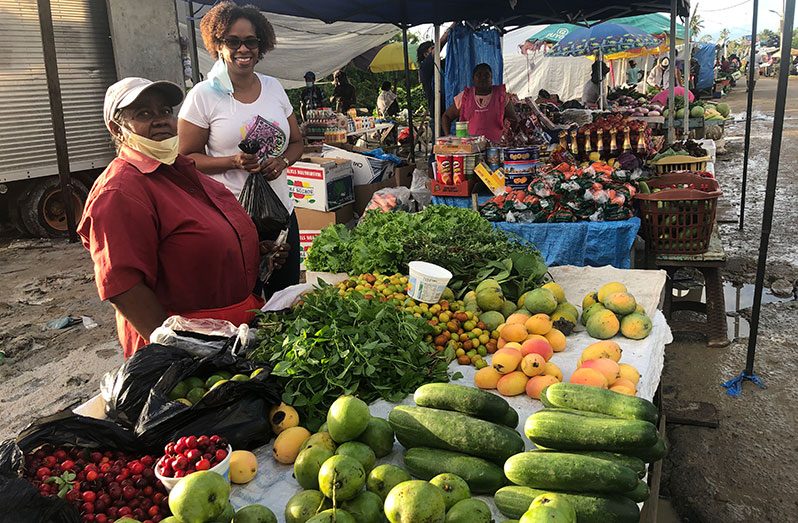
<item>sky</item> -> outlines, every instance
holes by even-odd
[[[721,29],[729,28],[731,38],[735,39],[750,33],[753,7],[753,0],[699,0],[693,3],[691,9],[697,9],[704,22],[704,28],[698,37],[709,34],[713,37],[713,41],[718,39]],[[783,8],[782,0],[759,0],[758,32],[766,28],[778,33],[780,21],[780,16],[770,10],[781,12]],[[545,26],[531,26],[513,31],[505,35],[504,42],[505,52],[516,47],[530,36]],[[425,39],[432,39],[433,29],[431,25],[422,25],[411,29]]]

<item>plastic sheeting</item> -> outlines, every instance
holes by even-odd
[[[519,54],[507,55],[503,56],[504,64],[504,80],[508,91],[516,94],[521,98],[529,97],[536,98],[539,90],[543,88],[553,94],[558,94],[562,101],[581,98],[584,85],[590,79],[591,69],[591,61],[583,57],[569,57],[563,58],[545,57],[542,50],[523,55]]]
[[[693,52],[700,65],[699,76],[696,87],[700,90],[713,88],[714,82],[714,66],[716,53],[714,44],[692,44],[695,46]]]
[[[447,47],[447,57],[456,57],[456,59],[446,59],[444,79],[447,107],[452,104],[455,96],[472,84],[473,69],[477,64],[486,63],[492,67],[494,85],[503,84],[503,63],[501,37],[497,29],[489,29],[474,31],[462,24],[451,26]]]
[[[608,265],[622,269],[628,269],[631,265],[631,250],[641,224],[640,219],[635,217],[628,220],[603,222],[543,223],[526,224],[502,222],[493,222],[495,227],[514,234],[534,244],[543,256],[548,266],[574,265],[580,267],[590,266],[597,267]],[[442,204],[465,208],[471,208],[471,198],[443,197],[433,197],[433,204]],[[479,198],[480,204],[488,200],[488,196]]]
[[[313,71],[318,79],[324,78],[336,70],[346,65],[349,61],[363,53],[386,42],[398,33],[398,28],[389,24],[338,22],[330,24],[311,19],[270,13],[264,13],[274,27],[278,45],[256,65],[256,71],[277,78],[285,89],[305,87],[304,74],[308,71]],[[215,63],[204,48],[199,28],[199,21],[196,21],[196,33],[200,73],[205,77]],[[186,17],[186,2],[178,1],[178,15],[181,34],[187,34]],[[207,12],[207,7],[200,14]]]

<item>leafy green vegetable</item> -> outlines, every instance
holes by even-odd
[[[378,271],[383,273],[408,272],[408,262],[415,260],[432,262],[448,269],[454,274],[449,286],[460,296],[486,278],[495,278],[500,282],[506,297],[515,300],[523,292],[540,285],[546,273],[546,266],[539,252],[532,246],[518,238],[496,228],[474,211],[447,206],[431,206],[419,213],[388,213],[370,212],[351,233],[344,232],[342,226],[327,227],[314,241],[306,261],[309,270],[358,274]]]
[[[454,352],[436,352],[429,342],[433,329],[426,321],[408,314],[391,304],[365,299],[357,292],[347,297],[340,296],[337,287],[324,286],[305,297],[303,303],[287,313],[266,313],[260,315],[259,345],[248,358],[260,362],[270,362],[274,367],[272,373],[284,386],[283,401],[297,408],[312,429],[321,424],[330,405],[341,395],[352,394],[369,403],[380,398],[397,403],[424,383],[449,381],[448,364],[454,357]]]

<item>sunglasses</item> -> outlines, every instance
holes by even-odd
[[[254,50],[259,48],[260,41],[257,37],[249,38],[243,40],[236,37],[230,37],[222,39],[222,43],[230,50],[235,50],[239,49],[242,44],[246,46],[249,50]]]

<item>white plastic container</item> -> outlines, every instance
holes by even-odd
[[[444,268],[437,265],[421,261],[413,261],[409,263],[409,282],[410,288],[408,292],[409,296],[415,300],[431,304],[437,303],[440,299],[448,283],[453,276],[451,272]]]
[[[223,476],[225,479],[229,481],[229,470],[232,451],[232,447],[228,445],[227,450],[227,456],[223,461],[212,467],[209,470],[217,473]],[[182,478],[166,477],[159,474],[157,464],[165,458],[163,457],[156,463],[155,474],[157,478],[163,484],[167,491],[171,491],[187,475]]]

